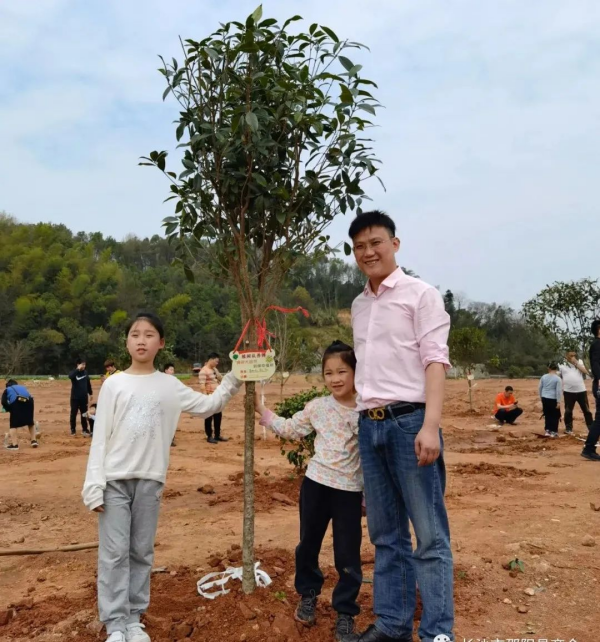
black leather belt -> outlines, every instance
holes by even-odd
[[[419,409],[423,409],[426,407],[426,403],[417,402],[398,402],[384,407],[380,407],[366,410],[360,412],[360,416],[375,421],[382,421],[388,419],[393,419],[403,415],[410,414]]]

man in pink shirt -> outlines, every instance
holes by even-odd
[[[369,533],[376,550],[374,581],[374,609],[377,619],[359,638],[360,642],[411,642],[418,583],[424,609],[418,633],[423,642],[454,641],[453,569],[448,518],[444,503],[446,477],[440,426],[446,371],[450,365],[447,344],[450,322],[438,290],[420,280],[407,276],[396,264],[395,256],[400,247],[393,220],[381,211],[361,213],[352,223],[349,232],[358,266],[368,278],[368,284],[352,305],[352,322],[357,360],[356,385],[360,415],[359,443],[364,477]],[[412,549],[409,521],[413,526],[417,541],[416,550]]]

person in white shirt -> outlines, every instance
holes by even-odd
[[[126,330],[127,348],[132,358],[132,365],[118,376],[107,378],[101,389],[98,400],[94,432],[82,494],[85,506],[99,514],[98,603],[100,620],[107,626],[108,642],[151,642],[139,619],[149,605],[150,579],[159,509],[169,461],[170,449],[181,411],[205,417],[220,411],[242,385],[232,374],[225,376],[219,388],[211,396],[195,392],[175,377],[155,370],[154,361],[158,351],[165,346],[164,328],[160,319],[152,313],[144,312],[137,315]]]
[[[590,376],[582,360],[577,358],[577,352],[572,350],[568,350],[565,355],[565,362],[559,366],[559,373],[563,381],[563,389],[565,412],[565,430],[567,434],[572,434],[573,430],[573,411],[575,404],[579,404],[580,409],[583,413],[586,424],[589,429],[593,422],[593,417],[589,407],[588,397],[584,377]]]

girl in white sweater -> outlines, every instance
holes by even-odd
[[[231,374],[226,375],[218,389],[210,396],[193,391],[175,377],[154,370],[154,359],[165,343],[163,323],[155,314],[143,312],[137,315],[127,329],[127,347],[132,359],[132,365],[118,376],[107,378],[101,389],[98,400],[93,438],[82,495],[85,506],[99,514],[98,599],[100,620],[107,626],[108,642],[151,642],[139,619],[149,605],[150,579],[159,509],[169,461],[170,447],[181,412],[207,417],[222,410],[227,401],[239,390],[241,383]]]

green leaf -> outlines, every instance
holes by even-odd
[[[169,93],[170,93],[171,89],[172,89],[171,86],[168,86],[165,90],[162,97],[164,101]]]
[[[257,173],[252,173],[252,178],[260,185],[264,187],[267,187],[267,181],[261,174]]]
[[[340,99],[342,103],[347,104],[351,104],[355,101],[352,94],[348,87],[342,84],[341,88],[341,92]]]
[[[338,43],[339,42],[339,38],[337,36],[332,30],[327,27],[321,25],[321,28],[334,42]]]
[[[257,7],[257,9],[252,13],[252,17],[255,23],[257,23],[261,20],[263,13],[262,4]]]
[[[346,242],[344,242],[344,252],[346,256],[350,256],[352,253],[352,249],[350,245]]]
[[[302,20],[302,16],[298,15],[295,15],[284,22],[282,29],[283,30],[291,23],[295,21]]]
[[[189,282],[194,283],[195,279],[194,274],[190,267],[188,265],[184,264],[183,269],[184,267],[184,272],[186,277]]]
[[[282,212],[278,212],[276,215],[276,217],[279,223],[282,225],[285,223],[286,219],[286,213]]]
[[[258,131],[259,127],[259,125],[257,117],[253,112],[250,111],[246,113],[245,118],[246,122],[252,131]]]
[[[350,71],[354,66],[354,65],[349,59],[345,57],[340,55],[338,58],[341,63],[347,71]]]
[[[358,107],[364,111],[365,111],[375,116],[376,114],[375,108],[371,105],[367,104],[362,104],[358,106]]]

